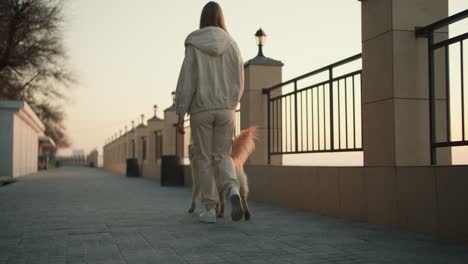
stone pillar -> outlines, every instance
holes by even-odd
[[[163,120],[159,118],[155,115],[154,117],[148,120],[148,144],[148,158],[151,162],[152,163],[156,163],[156,137],[155,135],[156,131],[161,131],[164,127],[164,120]]]
[[[126,134],[127,152],[127,159],[134,158],[133,155],[133,147],[132,143],[135,138],[135,129],[133,128]],[[136,151],[135,149],[135,153],[136,155]]]
[[[126,162],[126,157],[127,153],[126,142],[127,142],[126,137],[124,134],[121,138],[120,147],[121,145],[121,150],[119,158],[119,163],[121,163],[121,164]]]
[[[425,26],[448,16],[448,0],[370,0],[362,2],[362,40],[363,62],[362,85],[362,125],[364,156],[364,166],[417,166],[430,164],[429,113],[428,58],[427,39],[415,37],[415,27]],[[451,154],[449,149],[440,149],[438,153],[438,164],[446,164],[451,162]],[[437,94],[438,104],[438,109],[444,109],[445,99],[444,87],[439,86]],[[448,38],[447,30],[436,33],[436,39]],[[439,122],[438,132],[439,136],[444,136],[443,122]],[[444,67],[435,67],[439,69]]]
[[[144,163],[143,156],[143,138],[146,138],[146,140],[148,139],[147,130],[147,126],[142,123],[136,129],[135,137],[136,147],[137,152],[136,153],[136,157],[140,165]],[[146,150],[147,152],[148,144],[148,143],[146,143]],[[146,159],[147,161],[147,157],[146,155]]]
[[[176,125],[178,121],[178,117],[176,113],[176,108],[174,103],[173,105],[165,110],[164,111],[164,118],[163,141],[163,146],[162,155],[165,156],[172,155],[176,155],[176,129],[175,125]]]
[[[245,64],[245,84],[243,97],[241,99],[241,129],[245,129],[255,125],[258,129],[258,139],[256,142],[256,148],[248,160],[247,164],[258,165],[263,165],[268,164],[268,125],[267,121],[268,117],[267,112],[268,107],[267,102],[267,95],[262,93],[262,88],[267,88],[282,82],[282,69],[283,63],[269,58],[257,56]],[[271,164],[282,165],[282,156],[276,155],[271,157]],[[275,93],[282,93],[279,88]]]

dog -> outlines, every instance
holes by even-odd
[[[241,131],[239,135],[233,140],[231,156],[233,160],[237,178],[239,182],[239,191],[245,220],[249,220],[251,217],[251,213],[248,206],[247,200],[249,191],[248,178],[243,169],[244,164],[255,148],[256,127],[252,127]],[[191,143],[189,146],[189,158],[192,165],[192,199],[191,206],[188,210],[190,214],[194,212],[196,205],[196,199],[200,194],[199,177],[193,167],[193,157],[194,153]],[[219,197],[219,201],[216,207],[217,217],[224,217],[225,199],[225,191],[221,186],[219,180],[219,175],[215,173],[215,179]]]

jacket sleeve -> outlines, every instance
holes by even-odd
[[[195,52],[195,48],[191,46],[186,46],[185,56],[180,72],[177,84],[176,91],[176,113],[183,116],[189,111],[197,86],[197,79],[196,75],[197,69],[196,70]]]
[[[238,46],[237,43],[234,42],[237,53],[237,59],[239,70],[239,86],[240,84],[239,91],[239,96],[238,101],[240,102],[241,99],[243,95],[244,89],[244,61],[242,55]]]
[[[243,96],[245,80],[244,82],[244,62],[241,55],[239,55],[239,59],[240,77],[240,85],[239,100],[239,102],[242,96]]]

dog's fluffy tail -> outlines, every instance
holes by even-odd
[[[242,130],[238,136],[234,139],[232,149],[232,157],[234,164],[236,168],[243,166],[244,164],[255,148],[255,144],[254,140],[256,139],[257,135],[256,133],[257,129],[256,127],[250,127],[250,128]]]

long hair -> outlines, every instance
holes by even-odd
[[[219,4],[213,1],[209,1],[204,7],[201,14],[200,23],[200,29],[205,28],[203,27],[213,26],[218,27],[222,29],[227,32],[223,12]]]

